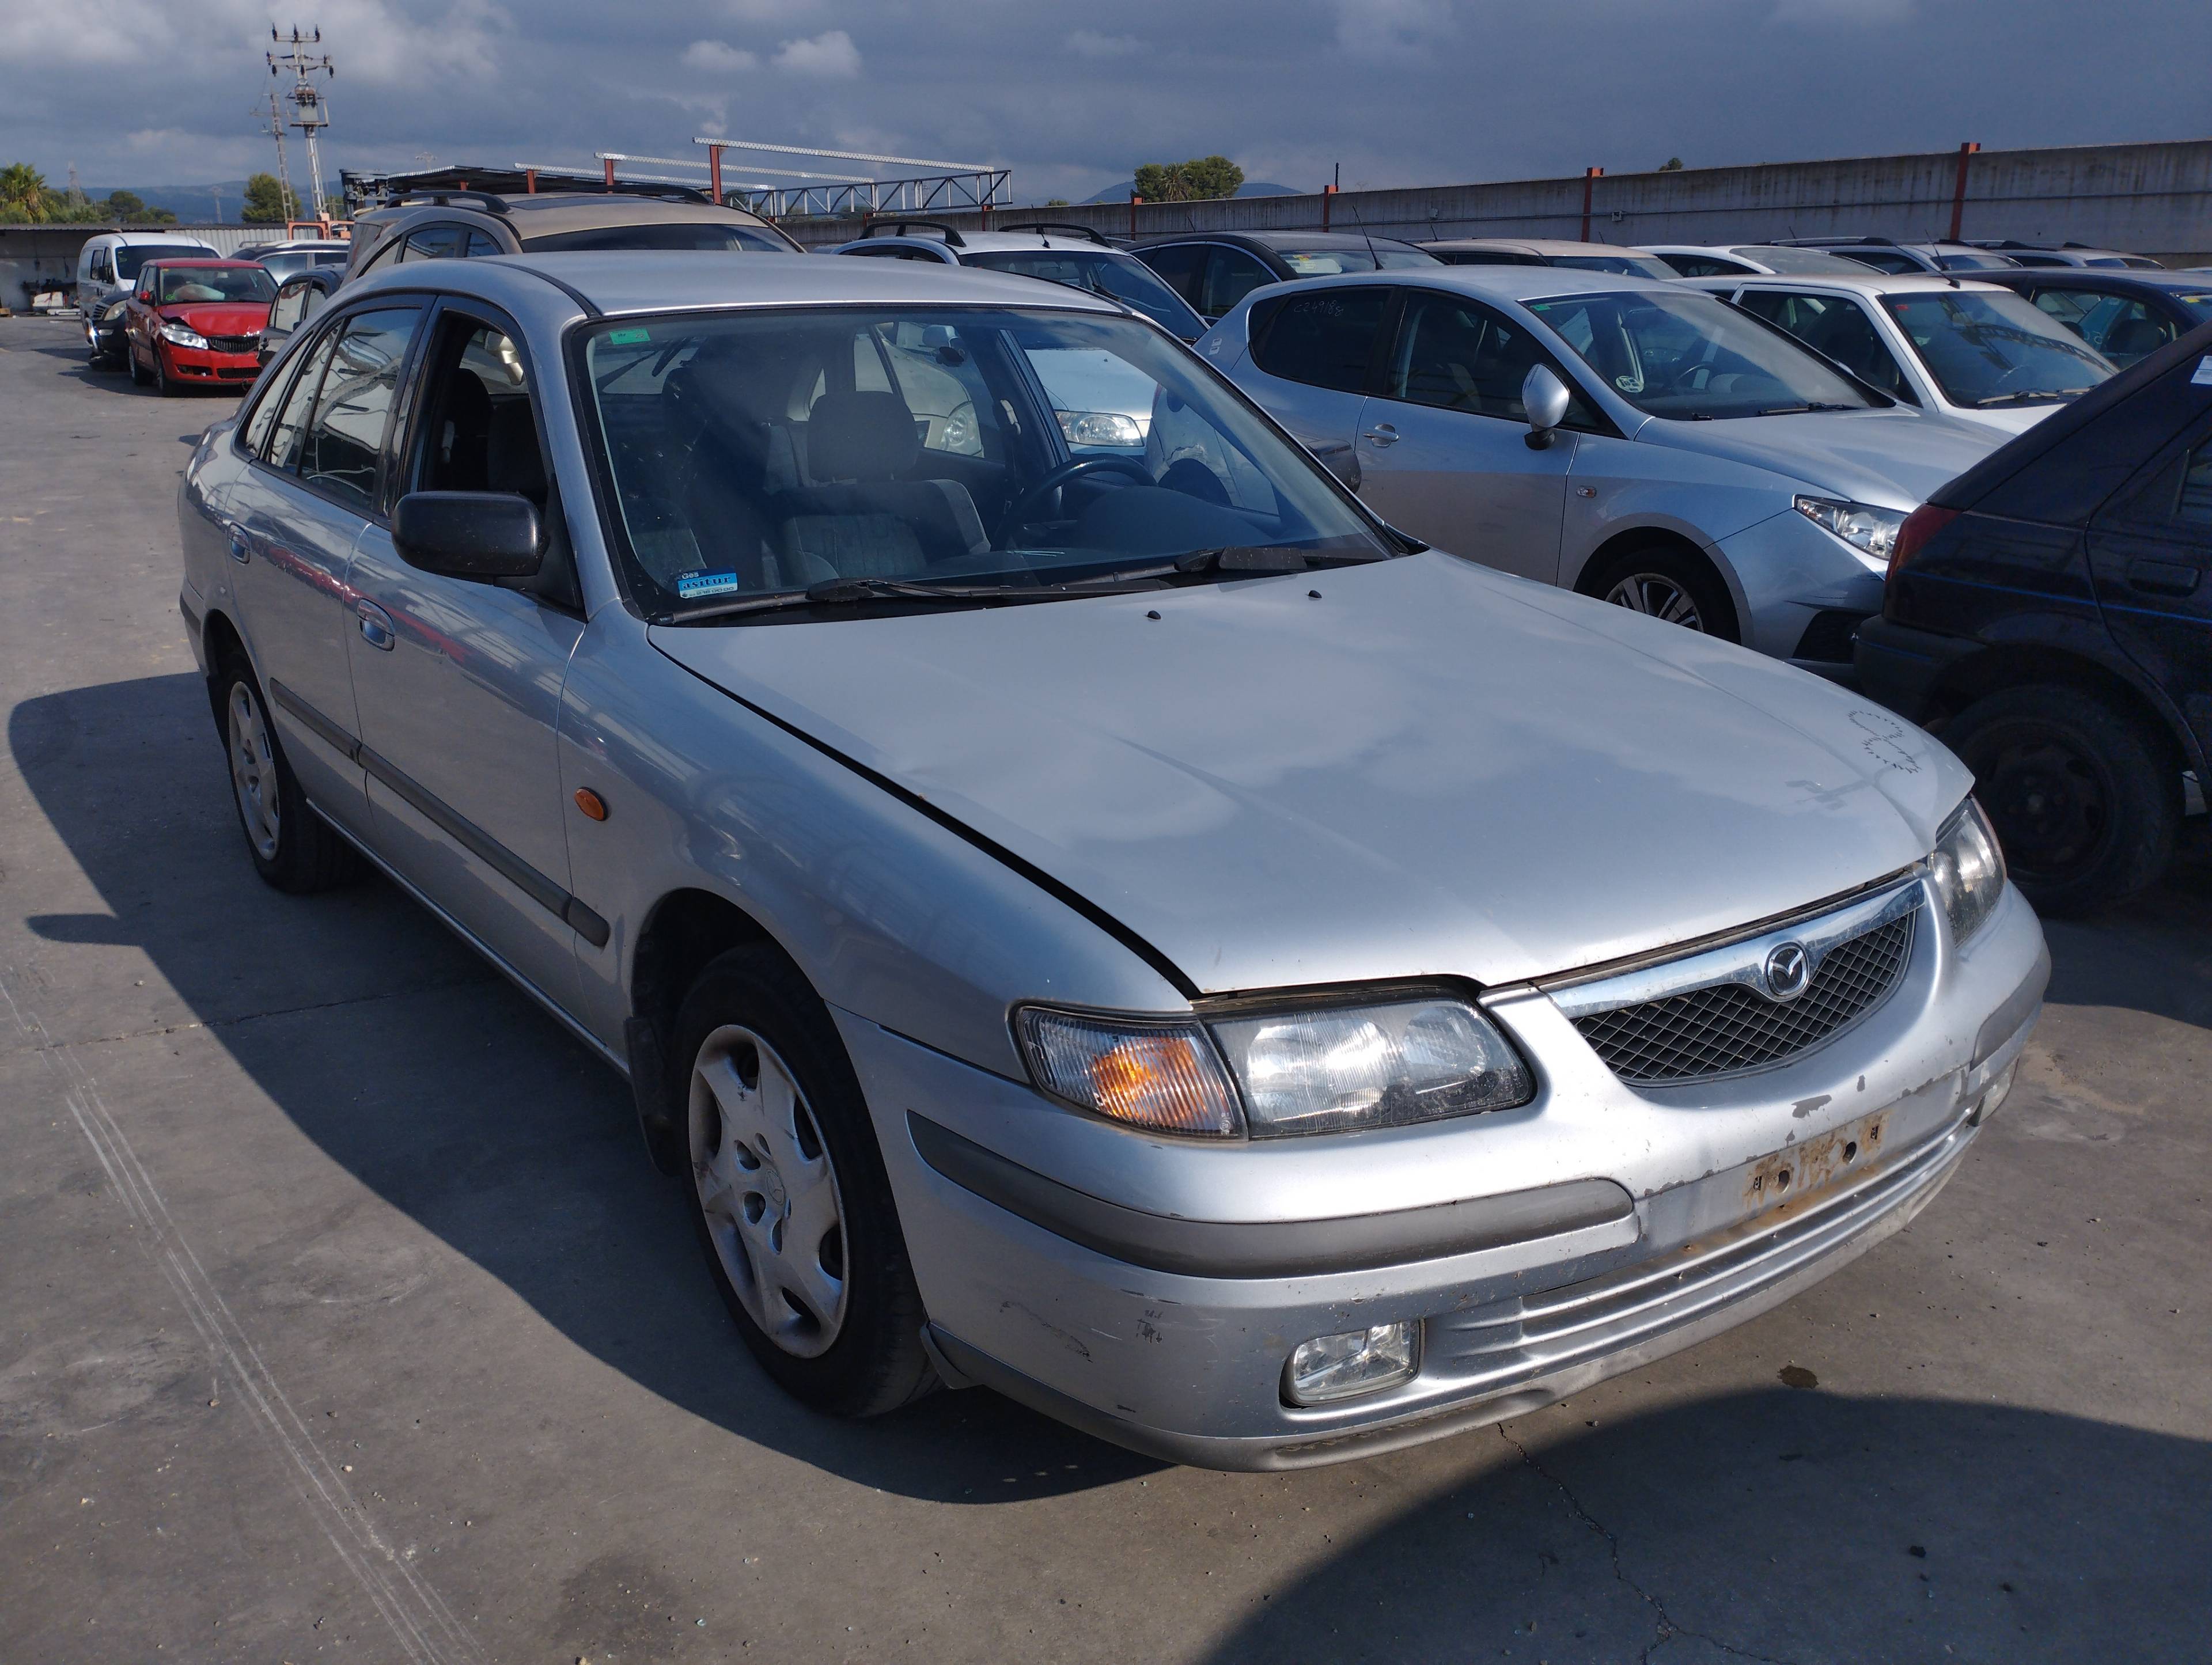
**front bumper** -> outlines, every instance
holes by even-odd
[[[257,378],[260,369],[257,351],[226,352],[185,348],[161,339],[155,349],[162,356],[165,373],[176,381],[210,385],[226,384],[241,386],[249,385]]]
[[[1286,1469],[1364,1455],[1513,1416],[1706,1338],[1787,1299],[1905,1224],[1947,1181],[1977,1132],[1984,1100],[2014,1064],[2038,1013],[2049,964],[2035,917],[2015,890],[1962,954],[1931,908],[1903,980],[1887,1000],[1825,1046],[1767,1070],[1703,1084],[1632,1090],[1612,1074],[1540,990],[1494,991],[1486,1003],[1539,1066],[1540,1097],[1522,1109],[1363,1135],[1212,1145],[1144,1135],[1065,1112],[1031,1092],[843,1012],[837,1016],[874,1115],[941,1365],[1113,1442],[1170,1460],[1226,1469]],[[1286,1358],[1305,1339],[1402,1320],[1422,1326],[1422,1363],[1413,1379],[1361,1399],[1310,1407],[1286,1404],[1281,1387]],[[1794,1166],[1798,1182],[1778,1201],[1777,1164]],[[945,1133],[989,1161],[962,1161]]]
[[[1848,673],[1848,664],[1796,658],[1814,621],[1822,614],[1844,614],[1863,618],[1881,612],[1885,574],[1851,548],[1794,509],[1786,509],[1719,541],[1714,547],[1733,574],[1741,609],[1741,636],[1745,645],[1823,674]]]

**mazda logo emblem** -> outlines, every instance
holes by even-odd
[[[1767,955],[1763,969],[1767,994],[1776,1001],[1786,1002],[1802,995],[1809,983],[1810,959],[1801,944],[1792,941],[1778,945]]]

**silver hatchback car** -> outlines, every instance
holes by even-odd
[[[1995,449],[2003,435],[1900,404],[1811,354],[1790,336],[1681,283],[1537,266],[1486,265],[1372,273],[1274,286],[1251,295],[1203,337],[1199,349],[1333,467],[1392,526],[1473,559],[1713,634],[1834,675],[1848,671],[1857,622],[1880,611],[1887,556],[1903,519],[1932,491]],[[1547,391],[1533,415],[1523,396],[1531,379]]]
[[[1400,540],[1248,402],[1168,334],[1096,297],[997,274],[867,260],[600,253],[417,263],[347,286],[193,455],[181,488],[184,619],[206,678],[251,860],[271,884],[309,892],[366,860],[423,902],[629,1080],[649,1152],[684,1183],[707,1264],[753,1357],[806,1403],[854,1415],[980,1382],[1139,1450],[1231,1468],[1326,1463],[1508,1416],[1733,1325],[1832,1272],[1928,1204],[2007,1091],[2048,972],[2039,922],[2007,878],[1961,765],[1921,732],[1772,659]],[[1157,389],[1141,453],[1084,453],[1052,416],[1038,355],[1107,354]]]

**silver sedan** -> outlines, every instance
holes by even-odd
[[[1320,1464],[1505,1417],[1735,1324],[1832,1272],[1928,1205],[2004,1095],[2041,1000],[2048,959],[1954,757],[1924,734],[1823,682],[1710,638],[1407,544],[1179,342],[1104,300],[1013,276],[889,262],[603,253],[416,263],[348,285],[194,453],[181,491],[184,622],[204,668],[250,858],[270,884],[309,893],[369,865],[437,914],[630,1082],[647,1152],[684,1185],[707,1265],[752,1357],[805,1402],[847,1415],[886,1412],[935,1387],[985,1384],[1132,1448],[1225,1468]],[[1039,362],[1100,354],[1156,389],[1140,453],[1085,453],[1056,421]]]

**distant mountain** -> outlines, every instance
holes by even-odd
[[[1237,197],[1248,197],[1304,194],[1295,188],[1274,183],[1247,181],[1235,194]],[[1134,189],[1133,179],[1099,192],[1084,201],[1082,205],[1126,203]]]

